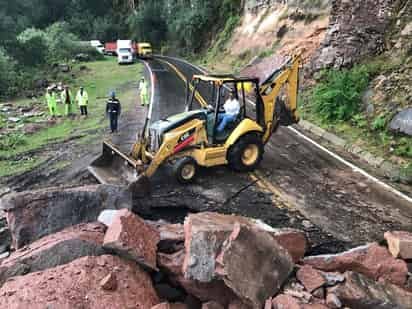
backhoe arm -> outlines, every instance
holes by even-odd
[[[263,99],[265,132],[262,142],[267,143],[273,133],[280,124],[290,125],[299,121],[297,109],[299,70],[301,59],[300,55],[296,55],[289,60],[283,67],[276,71],[264,82],[260,88],[260,94]],[[287,105],[278,97],[282,88],[285,84],[287,83],[287,89],[288,103]]]

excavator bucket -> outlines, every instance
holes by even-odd
[[[112,143],[105,141],[103,144],[103,150],[101,156],[94,160],[88,169],[95,178],[102,184],[121,185],[125,185],[130,186],[132,183],[134,188],[139,181],[141,181],[139,175],[138,170],[143,171],[144,165],[140,160],[136,160],[125,154]]]

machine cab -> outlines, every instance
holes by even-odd
[[[255,78],[235,78],[231,75],[195,75],[191,84],[187,86],[187,98],[186,111],[198,110],[200,105],[201,110],[206,114],[206,127],[208,139],[210,145],[218,145],[224,143],[231,134],[242,121],[248,118],[263,126],[263,105],[259,90],[259,79]],[[235,100],[238,104],[239,111],[235,117],[230,117],[223,129],[220,125],[226,112],[225,105],[230,99]]]

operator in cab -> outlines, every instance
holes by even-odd
[[[217,132],[221,133],[225,130],[226,126],[231,123],[236,121],[240,111],[240,105],[238,100],[236,99],[234,90],[233,89],[230,93],[229,99],[225,102],[224,107],[225,112],[223,113],[218,114],[218,123]]]

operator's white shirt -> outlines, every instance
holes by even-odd
[[[240,110],[240,105],[238,100],[236,99],[230,100],[232,99],[228,99],[224,105],[224,107],[226,114],[233,116],[237,116],[239,114]]]

